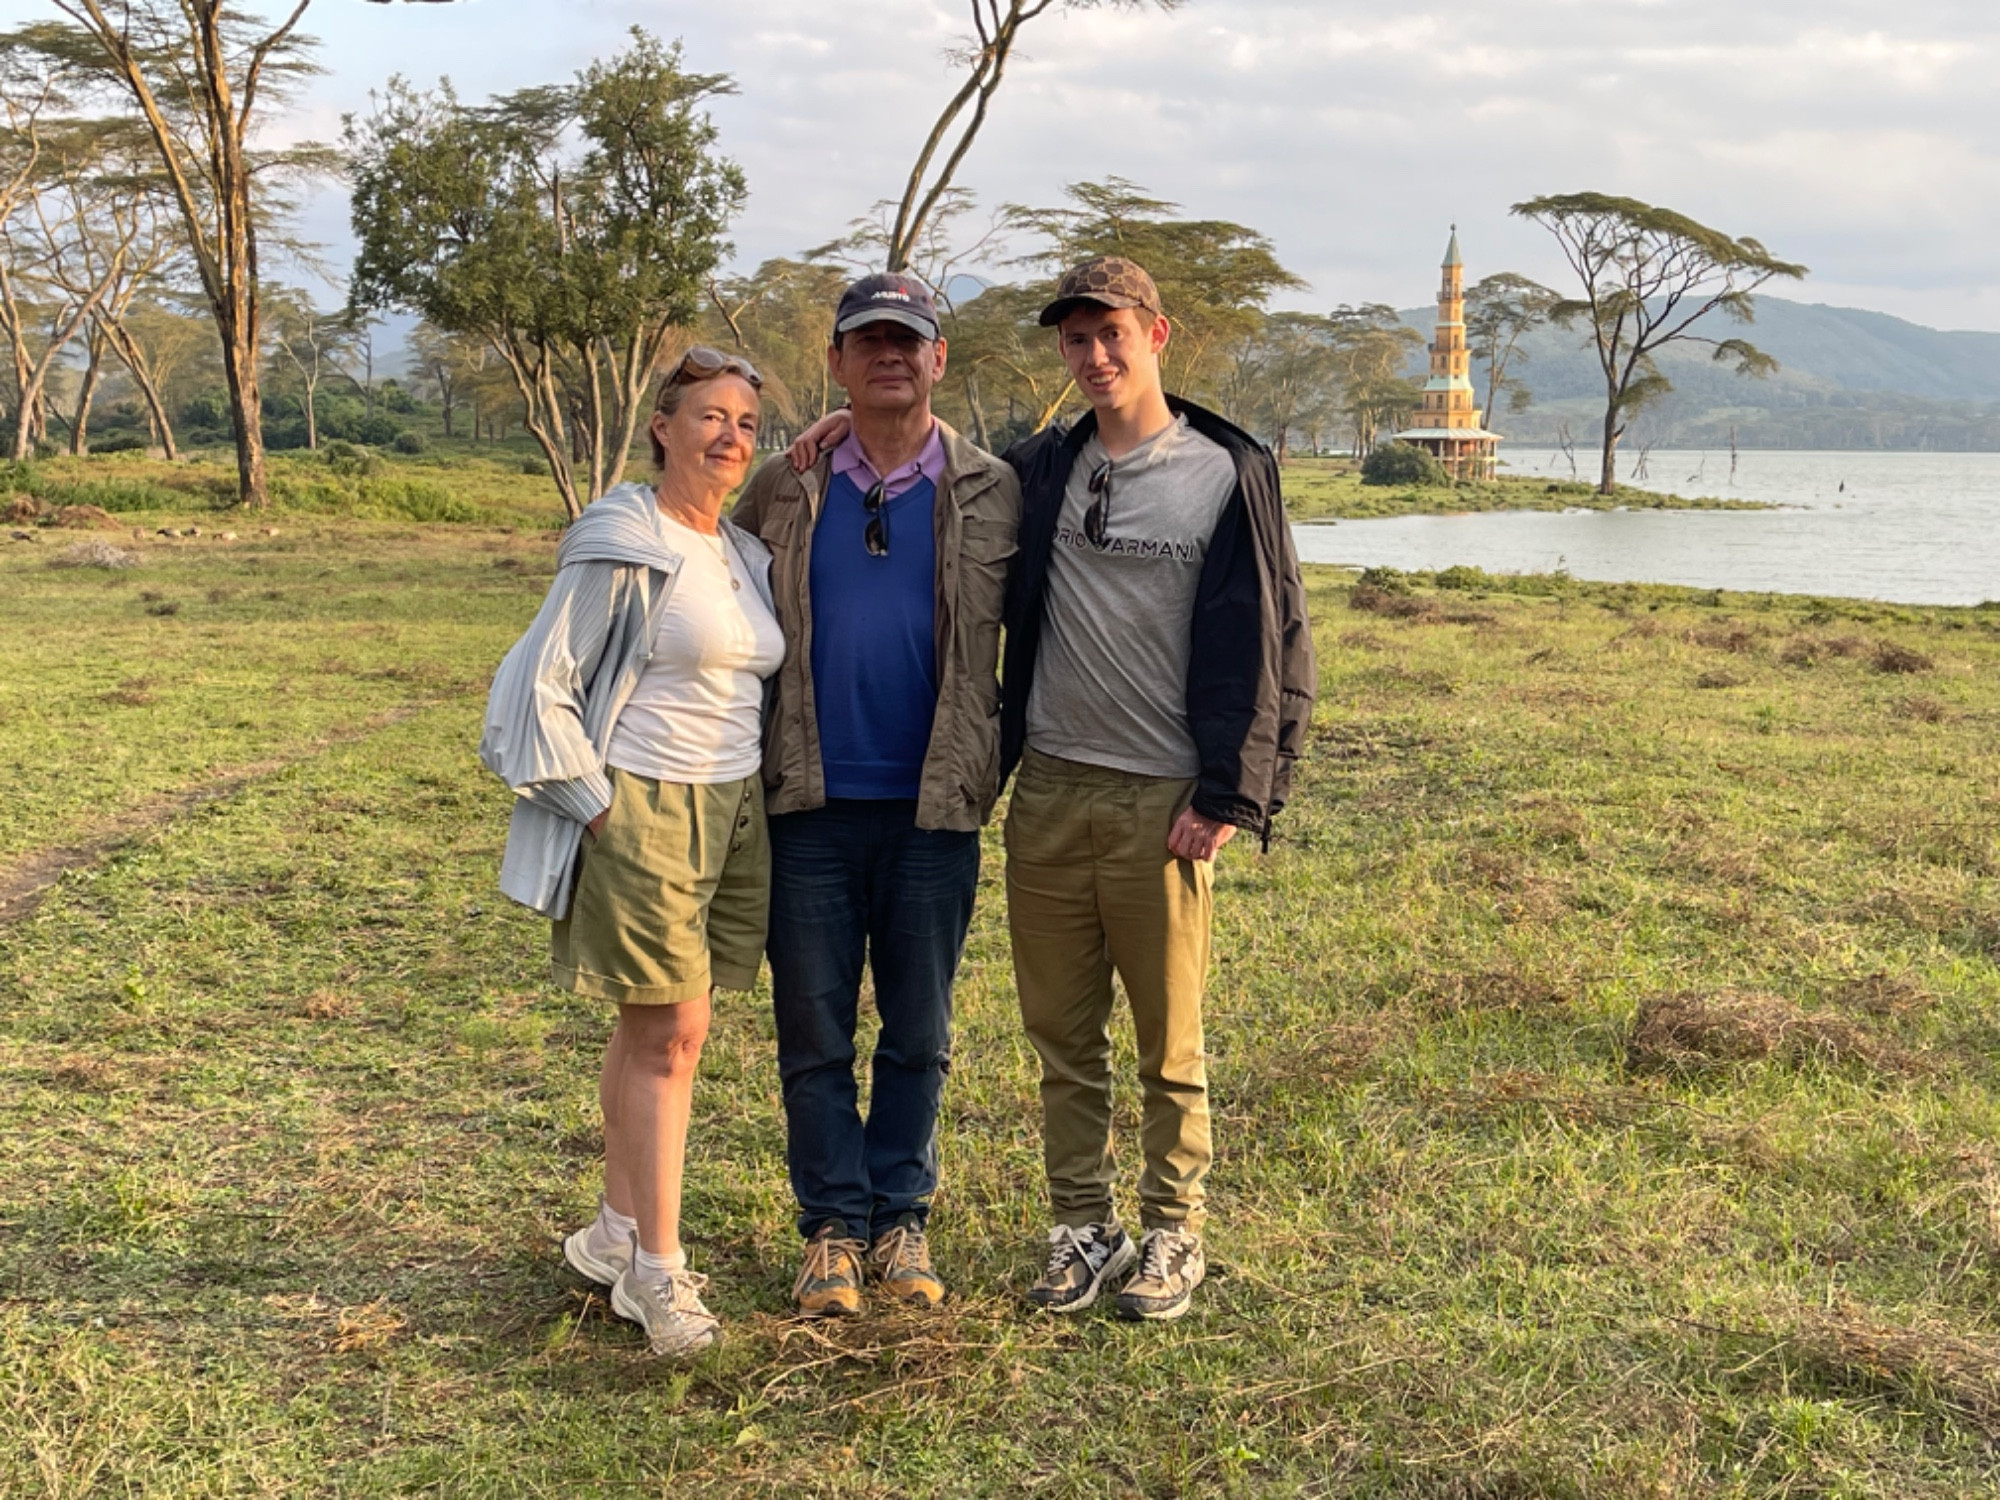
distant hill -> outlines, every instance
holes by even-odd
[[[1755,322],[1749,328],[1718,321],[1714,337],[1745,336],[1780,362],[1776,375],[1749,380],[1713,363],[1702,345],[1678,345],[1663,352],[1659,363],[1676,387],[1672,395],[1640,417],[1627,441],[1669,446],[1707,446],[1727,443],[1732,427],[1740,444],[1750,447],[2000,449],[2000,333],[1935,330],[1879,312],[1759,297]],[[1579,347],[1580,333],[1544,328],[1522,342],[1528,361],[1514,368],[1534,397],[1525,413],[1502,409],[1489,415],[1491,425],[1517,443],[1552,443],[1563,423],[1580,443],[1597,430],[1602,418],[1602,379],[1594,355]],[[1435,319],[1434,307],[1404,311],[1403,319],[1428,337]],[[1484,400],[1485,369],[1475,363],[1474,380]]]

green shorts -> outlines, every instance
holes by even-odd
[[[771,865],[760,776],[720,784],[694,785],[657,781],[615,767],[608,770],[614,796],[599,838],[585,834],[570,914],[552,925],[553,982],[574,992],[624,1004],[671,1004],[704,996],[714,987],[749,991],[757,981],[768,925]]]

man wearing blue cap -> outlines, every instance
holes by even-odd
[[[763,769],[774,867],[769,949],[788,1136],[788,1163],[807,1252],[793,1294],[801,1312],[828,1316],[859,1311],[864,1279],[906,1304],[934,1307],[945,1292],[930,1260],[925,1228],[937,1176],[936,1121],[950,1054],[951,988],[967,936],[979,866],[979,831],[999,793],[999,630],[1021,503],[1014,471],[933,417],[929,399],[948,358],[930,291],[913,277],[885,273],[858,280],[840,300],[827,365],[852,405],[852,431],[803,474],[778,455],[748,483],[733,519],[771,548],[777,611],[788,647],[767,718]],[[854,1036],[864,960],[871,972],[880,1024],[867,1119],[858,1111]]]

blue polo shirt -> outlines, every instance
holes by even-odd
[[[917,798],[934,719],[938,692],[935,635],[935,481],[921,472],[884,503],[890,545],[886,557],[871,556],[863,539],[869,516],[861,503],[872,473],[835,465],[814,534],[810,560],[812,627],[811,665],[826,796],[830,798],[881,800]]]

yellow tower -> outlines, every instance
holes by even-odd
[[[1432,453],[1457,478],[1491,479],[1497,467],[1497,446],[1501,435],[1484,430],[1470,375],[1470,355],[1464,323],[1464,270],[1454,224],[1442,269],[1435,338],[1430,347],[1429,374],[1412,427],[1394,437]]]

